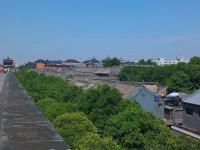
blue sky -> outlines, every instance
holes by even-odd
[[[200,56],[200,4],[200,0],[0,0],[0,59],[7,56],[16,57],[31,60],[39,58],[50,59],[61,59],[74,58],[82,60],[90,58],[94,56],[98,58],[105,58],[107,55],[121,57],[132,60],[143,58],[166,57],[175,58],[178,54],[188,58],[194,55]]]

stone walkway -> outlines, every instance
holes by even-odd
[[[3,77],[0,78],[0,91],[3,86],[0,97],[0,150],[67,150],[68,146],[64,142],[60,135],[56,132],[51,123],[46,118],[42,113],[40,109],[39,109],[31,98],[24,89],[15,78],[14,74],[10,73],[6,77],[4,85],[3,84]]]
[[[5,80],[6,74],[0,74],[0,93],[1,91]]]

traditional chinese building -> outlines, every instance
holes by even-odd
[[[14,60],[13,60],[8,57],[9,58],[4,59],[3,62],[3,66],[6,68],[14,68],[15,65]]]
[[[39,60],[35,61],[36,69],[40,70],[44,70],[46,67],[46,61],[45,61],[41,59],[37,59]]]
[[[94,57],[95,58],[93,58],[89,60],[84,61],[84,64],[88,67],[100,67],[101,65],[100,61],[98,60]]]

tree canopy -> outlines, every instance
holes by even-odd
[[[114,57],[114,58],[106,60],[103,61],[103,66],[106,67],[119,66],[120,64],[120,60],[118,58]]]
[[[156,65],[156,63],[152,62],[151,59],[149,59],[145,61],[144,59],[140,59],[138,63],[138,64],[143,65]]]
[[[200,65],[200,57],[196,56],[192,57],[190,60],[190,64],[196,65]]]
[[[120,73],[119,78],[119,79],[123,81],[144,82],[156,82],[167,86],[168,92],[176,91],[179,92],[191,93],[200,88],[200,65],[194,65],[190,64],[180,63],[181,64],[164,66],[146,67],[140,67],[128,66],[123,68]]]
[[[76,145],[78,146],[77,149],[84,150],[123,150],[123,148],[118,145],[117,144],[117,143],[112,140],[112,139],[108,137],[104,138],[101,138],[100,135],[91,133],[87,133],[89,134],[86,134],[86,136],[82,137],[77,143]]]
[[[44,112],[45,114],[48,118],[48,119],[52,121],[57,117],[67,112],[76,112],[76,108],[72,107],[74,106],[69,103],[57,102],[50,104],[49,105],[45,110]]]
[[[74,147],[76,147],[76,142],[82,138],[82,137],[86,136],[86,134],[91,132],[92,133],[97,133],[97,129],[89,119],[82,113],[77,112],[75,113],[66,113],[57,117],[54,121],[54,123],[55,127],[62,136],[66,142],[67,143],[71,144]]]
[[[126,108],[127,109],[110,118],[107,124],[106,133],[111,136],[120,143],[127,149],[149,149],[150,147],[153,149],[162,149],[166,147],[166,143],[168,139],[169,138],[173,136],[173,135],[167,127],[159,120],[155,119],[153,115],[144,111],[136,106],[132,104]]]

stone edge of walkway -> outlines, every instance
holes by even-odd
[[[37,106],[35,102],[26,90],[22,85],[15,75],[13,73],[13,75],[16,80],[16,81],[19,85],[19,87],[23,89],[27,95],[33,102],[40,111],[48,121],[51,129],[52,131],[53,132],[54,132],[56,137],[62,141],[64,142],[66,146],[65,150],[70,150],[69,146],[66,144],[63,139],[60,135],[55,129],[53,125],[46,117],[42,112],[40,108]],[[0,92],[0,120],[1,120],[0,125],[0,129],[3,129],[2,128],[2,122],[4,107],[4,101],[3,97],[6,91],[6,88],[5,88],[8,81],[7,82],[8,78],[7,80],[8,74],[7,77],[6,77],[4,82],[2,86],[2,90]],[[0,145],[1,145],[1,141],[3,140],[0,140]],[[0,131],[0,136],[1,134],[1,130]],[[0,146],[0,150],[1,150],[1,146]]]

